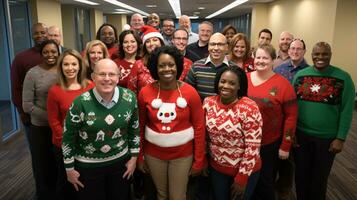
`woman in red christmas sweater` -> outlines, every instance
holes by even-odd
[[[246,72],[250,72],[255,70],[254,65],[254,60],[251,56],[249,52],[250,50],[250,46],[248,38],[242,33],[237,33],[239,34],[234,35],[229,45],[229,56],[228,54],[229,59]]]
[[[143,44],[143,50],[142,59],[136,61],[128,77],[127,86],[127,88],[131,90],[135,93],[138,94],[141,89],[145,86],[153,82],[154,80],[150,74],[148,67],[149,65],[148,61],[151,53],[156,49],[162,46],[164,46],[164,41],[163,37],[154,27],[150,26],[144,26],[142,27],[143,37],[142,36]]]
[[[141,46],[142,42],[139,36],[132,30],[124,30],[119,36],[119,52],[118,57],[114,61],[117,65],[121,73],[119,84],[121,86],[127,88],[128,76],[130,74],[132,67],[133,69],[134,64],[140,57]]]
[[[86,78],[86,68],[84,67],[81,55],[76,51],[71,49],[64,52],[59,59],[57,69],[58,79],[57,83],[50,88],[48,93],[47,104],[48,121],[52,131],[52,142],[55,147],[55,154],[58,165],[58,175],[56,196],[60,199],[74,199],[75,195],[73,187],[67,180],[63,162],[62,150],[61,150],[63,127],[63,123],[70,106],[75,98],[84,92],[94,87],[94,84]]]
[[[228,68],[216,76],[215,85],[217,96],[208,97],[204,100],[203,107],[205,112],[206,124],[206,129],[210,139],[208,144],[210,157],[210,171],[215,200],[225,200],[250,199],[255,186],[258,180],[261,163],[259,153],[262,134],[262,119],[257,104],[252,100],[247,97],[247,78],[245,72],[239,68]]]
[[[282,76],[273,72],[273,62],[276,57],[275,49],[270,44],[266,44],[258,47],[254,53],[255,58],[254,63],[256,71],[247,74],[248,82],[248,96],[258,104],[263,120],[262,144],[260,154],[262,161],[262,168],[261,168],[259,180],[254,193],[253,199],[258,199],[275,200],[275,190],[274,183],[276,176],[276,172],[278,159],[287,159],[288,157],[295,131],[297,119],[297,102],[294,90],[289,81]]]
[[[150,172],[157,190],[157,197],[159,200],[168,199],[186,199],[186,189],[189,175],[198,175],[205,165],[205,138],[204,115],[200,98],[198,94],[193,87],[188,84],[178,80],[183,70],[183,57],[176,47],[170,46],[158,48],[151,56],[149,66],[150,72],[152,76],[156,81],[148,85],[141,90],[138,97],[139,105],[140,117],[141,148],[138,160],[140,169],[145,172]]]

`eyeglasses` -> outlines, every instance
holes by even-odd
[[[95,74],[102,78],[106,78],[108,75],[109,78],[113,78],[120,75],[121,74],[111,73],[98,73],[94,72],[94,74]]]
[[[163,25],[163,27],[172,28],[176,26],[170,25]]]
[[[222,47],[228,44],[226,43],[217,43],[211,42],[210,41],[209,46],[215,46]]]
[[[172,39],[177,40],[181,40],[185,41],[189,39],[188,38],[180,37],[175,37]]]

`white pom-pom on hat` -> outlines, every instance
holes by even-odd
[[[131,28],[132,27],[128,24],[126,24],[123,26],[123,30],[130,30]]]

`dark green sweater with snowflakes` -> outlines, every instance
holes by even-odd
[[[76,166],[85,167],[92,167],[105,166],[122,159],[129,158],[132,156],[137,156],[139,152],[139,147],[140,139],[139,134],[138,113],[137,102],[135,94],[129,90],[124,88],[119,87],[119,98],[117,103],[111,108],[107,108],[98,102],[93,93],[93,89],[84,93],[75,99],[68,112],[65,121],[63,135],[62,148],[66,170],[72,169]]]

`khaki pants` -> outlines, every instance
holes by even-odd
[[[153,180],[157,190],[157,196],[158,200],[186,200],[186,192],[189,174],[192,164],[193,158],[192,156],[170,160],[162,160],[145,154],[145,160],[148,166]]]

